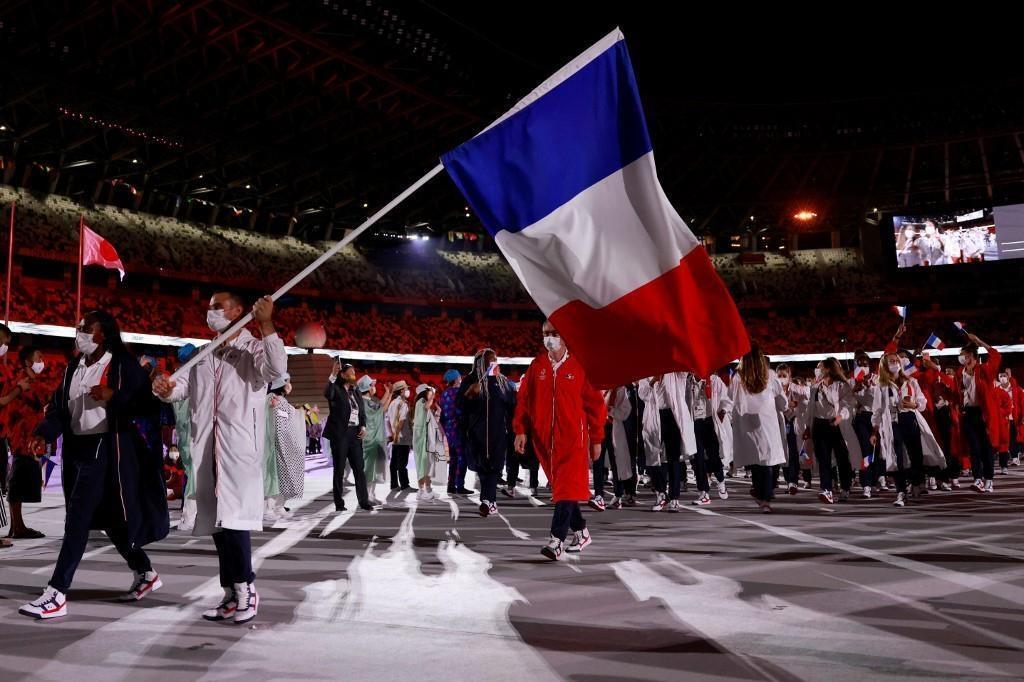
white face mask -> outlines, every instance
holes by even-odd
[[[7,353],[9,349],[7,344],[0,344],[0,357],[2,357],[7,354]]]
[[[207,315],[207,322],[210,329],[216,333],[220,333],[229,327],[231,323],[223,310],[219,309],[215,310],[208,310]]]
[[[961,355],[958,357],[960,365],[964,366],[966,365],[968,360],[966,355]]]
[[[97,343],[93,340],[93,336],[91,333],[83,332],[78,332],[76,335],[76,349],[82,354],[88,356],[93,354],[99,347]]]
[[[896,361],[892,361],[887,363],[888,370],[891,374],[895,375],[899,374],[901,368],[900,363]]]
[[[403,398],[408,399],[410,395],[410,390],[406,389],[407,390],[404,390],[402,394]]]
[[[822,368],[816,367],[814,371],[815,377],[815,378],[819,380],[823,378],[823,372]]]
[[[1009,378],[1005,376],[1000,376],[999,379],[999,383],[1004,386],[1009,384]]]
[[[41,374],[45,367],[45,365],[42,361],[31,364],[31,368],[34,374]]]
[[[914,235],[915,231],[909,228],[905,230],[904,234],[907,239],[911,239]]]
[[[548,351],[554,353],[561,349],[562,345],[561,338],[556,336],[545,336],[543,339],[543,344]]]
[[[786,376],[780,376],[779,379],[781,383],[784,387],[788,387],[790,384],[790,377]]]
[[[176,461],[180,458],[179,452],[175,451],[171,451],[170,453],[169,451],[169,456],[172,461]]]

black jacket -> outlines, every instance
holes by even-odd
[[[107,377],[107,385],[115,390],[107,405],[108,432],[104,438],[117,463],[118,475],[104,492],[104,501],[94,515],[90,527],[95,529],[126,528],[131,542],[137,547],[163,539],[169,532],[169,519],[163,473],[162,453],[151,450],[143,440],[133,418],[159,418],[159,402],[153,395],[148,375],[135,358],[126,353],[112,356]],[[72,376],[82,358],[77,356],[66,368],[63,379],[46,409],[44,420],[35,428],[35,434],[53,443],[61,435],[73,438],[68,398]],[[76,469],[71,452],[64,454],[63,482],[66,500],[74,486]]]
[[[324,435],[329,439],[340,439],[344,436],[349,423],[351,407],[348,397],[348,387],[344,386],[343,381],[340,377],[334,382],[328,382],[324,395],[328,401],[330,413],[325,426]],[[362,397],[355,387],[350,387],[357,401],[359,413],[358,424],[361,428],[366,426],[365,405]]]

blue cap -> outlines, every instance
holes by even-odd
[[[455,369],[448,369],[443,376],[443,381],[447,384],[452,383],[461,377],[461,375],[459,371]]]
[[[196,351],[196,347],[192,343],[188,343],[183,346],[179,348],[177,355],[178,360],[183,363],[187,361]]]

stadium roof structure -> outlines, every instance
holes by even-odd
[[[831,18],[817,9],[710,10],[681,10],[664,3],[489,3],[374,0],[161,0],[51,1],[0,1],[0,149],[3,182],[200,221],[241,226],[264,233],[323,239],[355,223],[433,165],[442,152],[471,136],[547,75],[617,24],[626,32],[647,110],[662,181],[672,201],[699,234],[730,234],[755,224],[782,229],[848,229],[879,209],[1019,200],[1024,172],[1024,79],[1016,74],[1007,27],[944,23],[941,17],[898,18],[890,11]],[[440,180],[395,213],[389,225],[427,224],[433,230],[479,230],[451,183]],[[817,214],[811,224],[793,223],[799,211]]]

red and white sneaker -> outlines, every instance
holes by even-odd
[[[971,489],[977,492],[982,493],[984,492],[984,483],[982,479],[976,479],[971,486]]]
[[[569,543],[565,548],[565,551],[571,553],[579,553],[585,548],[591,544],[592,539],[588,529],[585,528],[579,531],[575,531],[573,536]]]
[[[603,496],[595,495],[590,498],[588,502],[589,506],[597,511],[602,511],[602,512],[606,510],[606,505]]]
[[[212,621],[221,621],[233,619],[235,613],[238,605],[233,588],[224,588],[225,593],[223,599],[219,605],[213,609],[205,611],[202,616],[205,620]]]
[[[19,614],[42,620],[67,616],[67,604],[66,595],[55,588],[48,585],[41,596],[35,600],[24,605],[19,610]]]
[[[711,498],[707,492],[701,492],[699,496],[691,502],[692,505],[701,506],[711,505]]]
[[[138,601],[146,596],[162,587],[162,582],[158,574],[152,570],[142,573],[136,573],[134,581],[128,592],[119,597],[119,601],[124,602]]]
[[[667,496],[663,493],[658,492],[656,495],[656,502],[652,507],[652,511],[658,512],[664,510],[668,504]]]
[[[254,583],[239,583],[234,585],[235,597],[237,601],[237,608],[234,614],[234,621],[235,625],[247,623],[256,617],[258,608],[259,598]]]
[[[563,551],[563,541],[551,535],[549,542],[541,549],[541,553],[550,560],[557,561],[560,559]]]
[[[825,504],[834,504],[834,500],[833,498],[832,491],[828,490],[821,490],[818,495],[819,501]]]

